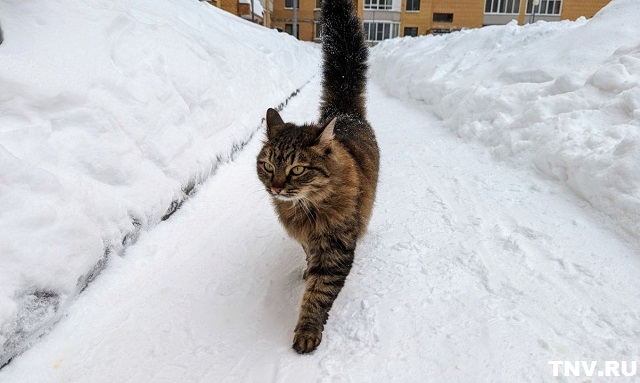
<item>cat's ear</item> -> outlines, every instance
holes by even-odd
[[[335,117],[323,128],[319,138],[319,144],[324,147],[330,147],[335,137],[334,130],[337,118]]]
[[[279,131],[281,127],[285,124],[283,120],[279,114],[275,109],[270,108],[267,110],[266,117],[267,135],[270,140],[275,137]]]

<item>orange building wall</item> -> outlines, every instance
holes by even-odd
[[[250,18],[251,14],[251,8],[250,4],[242,3],[238,3],[237,6],[238,11],[238,15],[242,16],[243,15],[248,15]]]
[[[402,0],[401,13],[402,11],[400,29],[400,36],[404,36],[404,27],[418,27],[418,35],[425,35],[430,28],[432,16],[431,13],[431,6],[432,4],[430,0],[421,0],[420,5],[420,11],[406,11],[406,0]]]
[[[518,23],[519,25],[523,25],[525,24],[526,12],[526,7],[528,0],[521,0],[520,5],[520,9],[518,19]]]
[[[219,0],[219,7],[222,9],[235,15],[238,15],[238,1],[236,0]]]
[[[313,41],[314,33],[314,12],[315,0],[298,0],[299,4],[299,7],[297,11],[298,27],[299,30],[298,35],[300,40],[309,41]],[[271,27],[278,27],[285,31],[285,24],[292,24],[293,10],[291,9],[284,9],[285,1],[283,0],[274,0],[274,7],[271,22]]]
[[[589,18],[593,17],[598,11],[610,2],[610,0],[565,0],[562,6],[561,15],[561,19],[574,20],[582,16]],[[640,7],[640,1],[638,5]]]
[[[452,23],[435,22],[431,24],[431,29],[450,29],[459,30],[463,28],[475,28],[482,27],[483,23],[484,9],[485,0],[433,0],[432,13],[453,13],[454,15]],[[432,19],[432,15],[430,15],[430,22]]]

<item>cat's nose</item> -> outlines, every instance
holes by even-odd
[[[271,189],[274,194],[280,194],[280,193],[283,189],[280,187],[272,187]]]

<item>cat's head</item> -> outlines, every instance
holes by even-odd
[[[266,116],[267,138],[262,149],[257,158],[257,171],[259,178],[269,193],[276,199],[282,201],[294,201],[302,199],[311,199],[323,193],[329,183],[335,164],[331,156],[334,137],[335,118],[324,126],[316,125],[297,125],[284,122],[276,110],[269,109]]]

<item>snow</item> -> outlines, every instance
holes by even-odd
[[[238,19],[209,5],[191,1],[92,1],[80,2],[50,1],[43,3],[8,1],[0,3],[5,40],[0,47],[0,262],[0,365],[31,336],[60,316],[52,308],[69,303],[104,260],[105,254],[119,253],[144,230],[156,225],[175,203],[182,201],[194,184],[204,181],[221,162],[228,160],[233,148],[248,139],[256,130],[267,107],[275,107],[311,78],[317,69],[318,47]],[[33,305],[44,307],[42,313],[34,316]]]
[[[562,186],[527,171],[517,171],[496,162],[481,148],[462,144],[419,104],[402,102],[387,96],[373,83],[369,93],[370,120],[377,130],[383,155],[379,195],[369,231],[359,246],[354,267],[332,310],[319,350],[302,357],[290,348],[303,286],[304,254],[299,245],[286,236],[255,173],[255,160],[263,137],[256,135],[234,161],[225,165],[171,218],[145,234],[121,257],[114,257],[108,268],[82,294],[51,333],[0,371],[0,382],[255,382],[348,381],[359,382],[476,381],[499,382],[537,382],[554,380],[548,360],[639,360],[640,341],[637,334],[640,317],[640,261],[637,250],[625,244]],[[316,77],[282,112],[283,118],[299,122],[310,121],[317,115],[321,81]]]
[[[615,0],[590,20],[581,19],[576,22],[547,23],[543,21],[520,27],[514,22],[504,27],[490,27],[447,35],[392,40],[381,43],[373,49],[371,77],[389,93],[404,100],[421,100],[442,120],[443,124],[465,139],[476,140],[489,147],[496,158],[518,165],[534,167],[541,174],[566,184],[577,194],[615,221],[629,235],[640,238],[640,173],[636,170],[640,159],[640,26],[636,0]]]
[[[512,382],[573,381],[553,375],[548,360],[640,361],[640,274],[638,164],[640,10],[632,0],[615,0],[592,20],[492,27],[442,36],[398,39],[380,44],[372,50],[368,110],[382,150],[380,190],[369,230],[357,248],[355,265],[332,310],[320,347],[312,355],[300,356],[290,348],[302,290],[303,250],[285,234],[255,173],[255,159],[263,138],[262,114],[302,87],[282,111],[284,119],[306,123],[316,117],[320,94],[318,47],[249,23],[204,4],[184,0],[82,1],[0,2],[5,41],[0,47],[0,330],[5,344],[0,356],[8,358],[28,344],[33,345],[0,370],[0,382],[50,382],[385,381]],[[186,198],[180,209],[163,222],[161,217]]]

